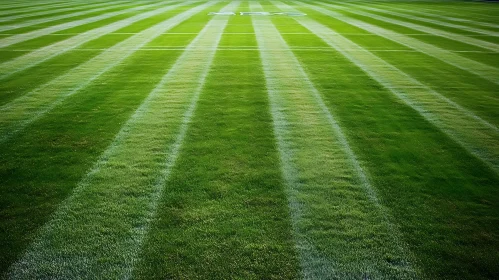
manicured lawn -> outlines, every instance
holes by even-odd
[[[498,279],[499,271],[499,4],[470,1],[421,1],[245,0],[235,1],[19,0],[0,3],[0,279],[473,279]],[[235,12],[218,16],[211,12]]]

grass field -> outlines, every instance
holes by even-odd
[[[499,279],[499,3],[458,1],[424,1],[242,0],[238,1],[124,0],[17,0],[0,2],[0,279],[482,279]]]

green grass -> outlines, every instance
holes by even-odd
[[[198,106],[195,117],[190,125],[177,166],[173,172],[158,212],[158,219],[153,225],[148,239],[144,246],[143,258],[135,273],[138,279],[192,279],[218,279],[230,276],[243,279],[264,277],[277,279],[297,277],[298,263],[293,248],[286,199],[281,181],[276,149],[273,144],[270,113],[260,108],[269,108],[259,59],[258,51],[218,51]],[[230,47],[234,45],[233,34],[225,34],[219,46]],[[251,24],[250,18],[233,18],[228,25]],[[247,36],[244,45],[255,46],[255,39]]]
[[[0,269],[0,279],[52,278],[137,279],[494,279],[499,277],[499,73],[499,5],[472,1],[306,1],[286,0],[196,1],[90,1],[20,0],[0,4]],[[211,16],[209,12],[226,11],[304,12],[306,16]]]

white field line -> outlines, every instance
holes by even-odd
[[[442,30],[425,26],[403,21],[390,18],[366,12],[360,11],[356,9],[347,8],[342,6],[331,4],[324,4],[324,6],[330,7],[335,9],[346,10],[352,13],[368,17],[389,23],[402,26],[408,28],[423,32],[457,41],[471,45],[494,51],[499,53],[499,45],[489,42],[477,39],[473,37],[463,35],[449,32]]]
[[[326,146],[313,145],[313,149],[324,156],[329,153],[334,154],[331,158],[325,160],[328,164],[322,167],[328,170],[318,175],[330,179],[331,189],[335,184],[335,176],[343,176],[350,174],[355,177],[359,188],[363,190],[369,200],[383,217],[383,226],[390,233],[394,247],[386,250],[403,260],[404,267],[398,267],[399,277],[405,277],[416,274],[409,261],[413,257],[401,240],[400,234],[388,220],[387,215],[357,158],[351,148],[339,124],[302,67],[276,28],[268,18],[262,17],[254,17],[253,22],[266,80],[274,126],[274,132],[277,139],[282,168],[283,176],[286,182],[293,227],[298,250],[300,255],[304,279],[330,279],[336,277],[345,278],[357,273],[365,272],[375,275],[383,274],[380,270],[381,262],[377,263],[373,260],[366,260],[359,256],[357,263],[341,264],[320,252],[312,242],[308,240],[307,235],[300,227],[302,217],[310,206],[303,202],[299,197],[304,194],[300,190],[306,183],[300,182],[301,173],[307,167],[296,161],[296,154],[306,153],[307,147],[295,143],[291,131],[297,127],[300,121],[305,128],[307,120],[293,118],[289,112],[296,112],[301,111],[306,114],[320,115],[311,125],[326,134],[318,136],[313,134],[307,135],[308,131],[299,131],[301,137],[309,139],[316,137],[325,137],[324,142],[310,140],[309,144],[320,143]],[[260,11],[262,6],[252,1],[250,5],[252,11]],[[294,101],[285,100],[296,94],[300,104],[293,104]],[[318,183],[308,178],[309,182],[313,184]],[[305,188],[310,190],[310,185]]]
[[[390,15],[397,16],[409,19],[417,20],[418,21],[430,23],[442,26],[454,28],[471,32],[478,33],[491,36],[499,36],[499,32],[495,32],[493,31],[476,28],[469,26],[460,24],[456,24],[445,22],[438,20],[434,20],[422,17],[420,17],[404,13],[395,12],[387,10],[384,10],[372,7],[359,5],[345,4],[358,9],[359,8],[372,11],[379,12]]]
[[[138,260],[143,241],[156,214],[157,206],[176,161],[216,52],[185,51],[122,128],[113,142],[67,200],[63,202],[52,218],[41,230],[38,236],[21,259],[12,266],[8,275],[12,279],[34,279],[42,277],[62,279],[90,278],[97,279],[129,279]],[[216,46],[229,19],[214,17],[189,46],[207,45]],[[238,3],[235,1],[230,3],[227,9],[234,9]],[[106,223],[113,220],[111,225]]]
[[[421,41],[408,36],[403,35],[393,31],[355,19],[344,17],[340,14],[315,5],[311,5],[303,2],[294,2],[304,5],[321,13],[332,17],[359,28],[393,41],[397,43],[408,47],[422,53],[440,60],[451,65],[479,76],[495,83],[499,84],[499,69],[467,58],[450,51],[438,47]]]
[[[76,48],[90,41],[98,38],[104,35],[108,34],[137,22],[172,10],[189,3],[190,2],[182,2],[182,4],[177,4],[160,8],[152,11],[144,12],[134,16],[97,28],[88,31],[67,39],[45,47],[39,48],[29,53],[0,64],[0,80],[4,79],[13,74],[39,64],[47,60]],[[134,33],[135,35],[139,33]]]
[[[36,38],[53,33],[59,31],[71,28],[90,23],[110,18],[119,15],[127,13],[134,11],[139,11],[148,7],[143,5],[137,7],[131,8],[127,8],[119,11],[111,12],[96,16],[79,20],[74,21],[61,24],[40,29],[25,33],[12,36],[6,38],[0,39],[0,48],[2,48],[15,44]]]
[[[104,3],[97,3],[95,4],[90,4],[83,7],[81,6],[76,6],[66,7],[59,9],[52,9],[47,11],[43,11],[18,15],[11,16],[5,17],[0,17],[0,22],[13,21],[22,19],[28,17],[42,16],[47,15],[47,16],[40,19],[30,20],[26,20],[18,23],[23,24],[34,21],[39,20],[49,20],[58,16],[51,16],[54,14],[64,12],[71,12],[75,10],[80,10],[84,8],[86,9],[91,8],[95,8],[105,6],[112,6],[116,4]],[[15,25],[17,23],[6,23],[11,25]],[[2,29],[5,25],[2,25]],[[39,23],[43,23],[43,21]]]
[[[0,32],[7,31],[14,29],[45,23],[68,18],[80,16],[101,11],[104,11],[112,9],[116,7],[115,5],[111,5],[107,4],[108,5],[98,4],[99,8],[95,8],[91,7],[82,11],[49,17],[46,17],[38,19],[30,20],[12,24],[6,25],[0,25]]]
[[[28,125],[62,103],[66,98],[76,93],[87,86],[93,81],[117,65],[121,63],[138,49],[150,42],[164,32],[170,29],[217,2],[209,2],[201,4],[192,9],[176,15],[171,18],[153,26],[130,38],[110,48],[88,61],[72,69],[67,73],[12,101],[0,107],[0,143],[6,140],[16,133],[22,130]]]
[[[410,13],[423,16],[432,18],[443,19],[449,21],[463,23],[468,23],[474,25],[482,26],[486,27],[499,28],[499,24],[495,24],[477,21],[469,19],[459,18],[455,17],[445,16],[441,14],[438,14],[423,12],[420,9],[416,10],[410,10],[406,8],[399,8],[393,7],[389,6],[391,7],[387,7],[387,9],[391,9],[399,11],[405,13]],[[378,6],[382,8],[387,6]]]
[[[370,52],[346,38],[338,35],[335,31],[315,21],[305,18],[293,18],[352,62],[409,106],[415,110],[428,121],[433,124],[477,158],[481,160],[493,170],[499,173],[499,129],[495,126],[484,120],[442,95],[426,86]],[[355,52],[349,51],[356,48]]]

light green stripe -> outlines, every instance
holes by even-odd
[[[97,56],[73,69],[67,73],[12,101],[0,107],[0,142],[3,142],[35,120],[42,116],[60,104],[68,97],[76,93],[101,75],[120,63],[139,49],[144,46],[158,36],[206,8],[214,4],[215,2],[205,3],[153,26],[108,49]]]
[[[205,27],[160,82],[121,130],[114,141],[91,171],[83,180],[74,193],[59,209],[52,220],[43,228],[39,237],[20,261],[13,265],[9,275],[11,279],[41,278],[64,279],[127,279],[131,277],[145,235],[153,218],[166,181],[176,160],[177,155],[185,135],[214,56],[215,51],[196,51],[198,46],[217,46],[228,20],[228,17],[214,17]],[[231,10],[238,2],[232,2],[226,9]]]
[[[393,24],[398,25],[412,29],[439,36],[471,45],[494,51],[499,53],[499,45],[489,42],[466,36],[437,29],[404,21],[393,19],[386,17],[370,13],[343,7],[338,5],[330,4],[323,4],[326,6],[331,7],[336,9],[345,10],[352,13],[368,17],[378,20]]]
[[[185,1],[180,4],[171,5],[157,9],[152,11],[144,12],[134,16],[97,28],[88,31],[77,35],[70,38],[36,50],[14,59],[0,64],[0,80],[4,79],[15,73],[34,66],[54,57],[78,47],[90,41],[98,38],[102,36],[113,32],[137,22],[172,10],[184,5],[189,4],[189,2]],[[162,2],[157,5],[164,5]]]
[[[369,32],[383,37],[438,59],[446,63],[484,78],[495,83],[499,83],[499,69],[467,58],[450,51],[446,50],[399,33],[361,21],[347,17],[339,13],[328,10],[316,5],[312,5],[302,2],[294,2],[308,7],[326,15],[330,16],[336,19],[365,30]]]
[[[41,18],[40,20],[52,18],[57,16],[50,16],[53,14],[64,12],[70,12],[75,10],[79,10],[83,9],[82,6],[74,6],[74,5],[70,7],[64,7],[57,9],[52,9],[44,11],[28,13],[17,15],[12,16],[0,17],[0,22],[3,22],[16,20],[20,19],[21,20],[24,18],[29,17],[48,16]],[[84,8],[91,8],[95,7],[115,5],[115,1],[110,3],[106,2],[105,3],[101,3],[89,4],[85,5]],[[33,20],[29,20],[29,19],[25,21],[22,22],[35,21]],[[16,24],[14,23],[7,23],[10,24]],[[40,19],[35,19],[35,20],[39,20]]]
[[[268,90],[274,126],[287,192],[296,242],[301,261],[303,277],[307,279],[357,279],[368,278],[380,279],[391,277],[402,279],[410,279],[417,275],[410,263],[412,256],[403,242],[398,231],[388,220],[386,211],[379,201],[376,193],[350,147],[340,125],[324,102],[321,96],[269,18],[254,16],[253,21],[260,52]],[[252,11],[260,11],[260,5],[252,1]],[[389,263],[383,256],[387,254],[394,257],[395,262]],[[383,245],[365,246],[369,242]]]
[[[17,10],[0,11],[0,16],[5,15],[7,15],[17,13],[26,13],[34,11],[37,11],[41,9],[50,9],[54,8],[65,7],[74,5],[74,3],[61,2],[51,5],[45,5],[41,7],[40,7],[35,4],[25,5],[30,7],[15,9]]]
[[[80,11],[72,13],[66,13],[62,15],[58,15],[50,17],[47,17],[31,20],[5,25],[0,25],[0,32],[2,32],[14,29],[26,27],[39,24],[46,23],[53,21],[74,17],[81,16],[88,14],[107,10],[112,9],[119,6],[115,5],[105,4],[96,4],[98,5],[93,5],[86,7],[85,11]],[[77,9],[76,7],[72,10]],[[67,9],[70,10],[72,9]]]
[[[90,23],[110,18],[119,15],[135,11],[139,11],[148,7],[142,5],[137,7],[123,9],[123,10],[106,13],[96,16],[79,20],[64,23],[57,25],[44,28],[21,34],[10,36],[6,38],[0,39],[0,48],[2,48],[15,44],[22,42],[40,37],[46,35],[59,31],[71,28]]]
[[[454,28],[471,32],[483,34],[491,36],[499,36],[499,32],[497,32],[476,28],[470,26],[445,22],[438,20],[434,20],[416,16],[405,13],[394,12],[388,10],[384,10],[372,7],[350,4],[350,3],[346,4],[354,8],[368,10],[377,12],[381,12],[385,14],[406,18],[415,20],[434,24],[442,26]]]
[[[332,47],[338,51],[390,91],[432,123],[472,154],[492,168],[495,172],[499,172],[499,132],[498,128],[482,119],[406,74],[380,58],[331,29],[313,20],[303,17],[296,17],[295,20],[315,34]],[[280,3],[280,7],[291,8],[287,5]]]
[[[499,28],[499,25],[497,24],[490,23],[484,22],[468,19],[461,18],[448,16],[445,16],[441,14],[435,14],[426,12],[422,12],[421,10],[414,11],[414,10],[409,11],[405,9],[401,8],[397,8],[396,10],[399,10],[405,12],[409,12],[418,14],[429,17],[436,17],[440,19],[444,19],[450,21],[465,23],[470,23],[470,24],[482,26],[486,27]],[[428,11],[425,9],[421,9],[426,11]]]
[[[6,4],[2,4],[1,8],[0,6],[0,11],[5,11],[5,9],[8,9],[9,13],[11,11],[15,11],[16,9],[20,9],[31,8],[35,5],[39,8],[43,7],[45,5],[49,5],[54,4],[63,3],[63,1],[53,1],[41,2],[41,3],[37,1],[19,2],[12,1],[11,0],[10,5]]]

